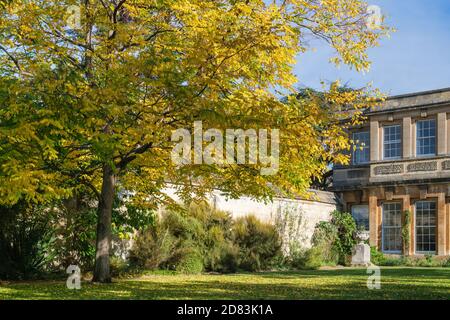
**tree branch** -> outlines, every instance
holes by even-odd
[[[142,154],[152,147],[153,145],[153,143],[148,143],[141,146],[139,146],[130,152],[124,157],[122,159],[118,164],[117,167],[122,170],[123,169],[132,161],[136,158],[138,154]]]
[[[31,75],[28,73],[23,71],[18,60],[12,55],[8,52],[6,48],[4,48],[1,44],[0,46],[0,50],[2,50],[8,57],[13,63],[18,70],[19,74],[24,75]]]

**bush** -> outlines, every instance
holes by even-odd
[[[204,259],[204,266],[205,270],[225,273],[234,272],[237,270],[239,262],[239,249],[234,244],[232,238],[232,231],[233,221],[229,213],[212,209],[205,203],[191,205],[189,209],[189,214],[200,222],[204,226],[205,232],[204,230],[202,241],[198,245],[201,249]]]
[[[337,232],[337,237],[333,244],[334,249],[338,253],[339,259],[339,264],[347,265],[349,257],[351,257],[353,249],[356,244],[356,234],[357,230],[356,223],[354,219],[350,213],[335,211],[330,215],[332,216],[331,223],[336,228]]]
[[[402,259],[404,258],[392,257],[387,257],[381,266],[405,266],[405,261]]]
[[[89,270],[93,268],[95,259],[95,251],[97,216],[97,202],[92,200],[92,195],[86,190],[79,190],[73,196],[67,199],[51,203],[45,208],[47,216],[52,221],[47,228],[52,229],[56,239],[52,245],[55,255],[54,267],[64,270],[70,265],[77,265],[83,270]],[[128,251],[124,240],[131,234],[138,230],[145,230],[153,221],[153,213],[149,210],[141,210],[132,205],[132,203],[122,201],[116,196],[114,202],[114,207],[112,213],[112,221],[113,243],[113,253],[121,255],[125,255]]]
[[[234,273],[238,270],[239,266],[239,249],[237,246],[230,244],[222,249],[220,258],[215,266],[211,270],[223,273]]]
[[[129,268],[129,265],[125,259],[124,261],[121,257],[112,256],[110,259],[110,270],[111,274],[113,277],[117,277],[122,275],[128,272]]]
[[[323,253],[319,247],[312,247],[312,248],[294,253],[291,262],[291,266],[296,269],[305,270],[313,270],[317,269],[323,265]]]
[[[414,264],[414,260],[410,257],[398,257],[386,255],[378,250],[375,246],[371,246],[371,263],[372,263],[378,266],[413,266]]]
[[[230,234],[231,217],[227,214],[209,209],[203,205],[191,205],[186,212],[170,211],[164,212],[154,227],[150,228],[144,233],[139,234],[130,253],[130,259],[133,264],[152,270],[159,268],[179,271],[185,273],[198,273],[204,270],[215,271],[232,272],[236,270]]]
[[[356,224],[351,214],[343,212],[335,211],[331,213],[332,220],[328,222],[324,221],[317,224],[312,238],[312,244],[315,249],[314,257],[315,261],[320,259],[322,265],[335,265],[337,264],[348,265],[352,254],[353,249],[356,244],[356,233],[357,229]]]
[[[378,266],[383,266],[387,258],[386,257],[382,252],[378,251],[378,250],[375,246],[371,246],[371,263],[372,263]]]
[[[49,227],[49,219],[39,207],[34,207],[24,202],[20,202],[12,207],[0,207],[0,279],[15,280],[35,278],[40,275],[51,271],[51,263],[55,258],[52,248],[52,244],[55,240],[54,235]]]
[[[443,262],[442,267],[450,267],[450,258],[447,259]]]
[[[0,207],[0,267],[0,277],[5,278],[25,279],[32,277],[41,277],[51,272],[64,272],[69,265],[77,265],[84,271],[92,269],[95,258],[95,250],[97,211],[95,202],[91,201],[89,194],[81,192],[68,199],[57,201],[43,205],[32,205],[24,201],[10,207]]]
[[[139,234],[130,253],[130,260],[133,265],[148,269],[155,269],[159,268],[178,271],[186,273],[198,273],[204,270],[227,273],[235,272],[239,269],[250,271],[268,270],[277,264],[281,256],[281,242],[278,233],[273,225],[261,222],[253,216],[246,217],[233,221],[231,216],[227,213],[211,209],[208,205],[202,203],[191,205],[185,212],[169,211],[163,213],[161,219],[157,221],[155,226]]]
[[[243,270],[250,271],[254,271],[267,270],[273,267],[280,259],[282,255],[281,247],[281,238],[273,225],[259,221],[255,216],[246,216],[236,220],[233,229],[234,233],[233,237],[235,245],[239,247],[239,265]]]
[[[206,270],[225,273],[231,273],[237,271],[239,264],[239,249],[226,234],[228,230],[223,230],[220,226],[214,225],[207,232],[206,240],[204,244],[204,261]]]
[[[180,241],[191,241],[195,243],[202,243],[204,239],[205,235],[205,231],[204,227],[200,221],[194,217],[190,216],[188,211],[187,215],[179,212],[173,211],[168,211],[163,214],[161,222],[161,228],[168,231],[173,237]]]
[[[371,247],[371,262],[376,265],[381,266],[397,266],[420,267],[443,267],[450,266],[450,258],[446,260],[437,257],[432,255],[426,255],[423,257],[419,257],[403,256],[399,257],[386,255],[376,249],[376,247]]]
[[[312,237],[312,243],[313,247],[318,249],[321,254],[322,264],[325,265],[336,265],[339,260],[339,253],[335,244],[336,241],[339,241],[337,229],[334,225],[329,222],[321,222],[317,224]]]
[[[168,229],[164,229],[161,225],[157,224],[156,226],[152,226],[142,232],[138,233],[132,248],[129,254],[129,258],[131,265],[151,270],[157,269],[171,258],[176,245],[176,240],[171,234]]]
[[[95,257],[96,226],[97,220],[97,210],[94,204],[90,202],[88,197],[84,195],[77,195],[70,199],[53,203],[47,208],[47,213],[51,220],[51,225],[48,227],[53,229],[56,239],[52,247],[55,253],[56,258],[54,263],[56,268],[60,268],[64,271],[70,265],[77,265],[83,270],[89,270],[93,268]]]
[[[416,264],[414,265],[421,267],[440,267],[444,266],[445,262],[443,259],[440,259],[432,255],[425,255],[425,257],[416,260]]]
[[[174,256],[176,260],[174,264],[176,271],[187,274],[200,274],[203,270],[203,258],[201,254],[196,247],[187,246],[178,250],[177,254]]]

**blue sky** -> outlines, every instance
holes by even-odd
[[[333,53],[324,43],[314,43],[313,47],[318,50],[315,52],[309,52],[298,57],[295,72],[299,79],[299,86],[307,86],[321,89],[320,81],[331,81],[339,79],[350,86],[355,88],[364,86],[371,81],[374,87],[378,88],[388,95],[394,95],[450,87],[450,0],[368,0],[369,4],[378,5],[386,17],[386,23],[398,30],[388,39],[383,39],[380,46],[369,51],[370,58],[372,65],[370,72],[361,75],[345,66],[338,68],[328,62]]]

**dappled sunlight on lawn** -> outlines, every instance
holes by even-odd
[[[223,275],[172,275],[150,274],[134,279],[118,279],[113,284],[105,285],[83,282],[81,291],[73,291],[66,289],[64,282],[34,282],[10,283],[0,287],[0,299],[450,299],[450,269],[412,268],[382,268],[382,290],[368,290],[366,286],[367,276],[365,269],[346,269],[288,272],[271,272],[263,273]]]

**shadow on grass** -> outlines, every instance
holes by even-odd
[[[381,290],[368,290],[366,284],[368,276],[365,269],[347,269],[289,272],[275,272],[248,274],[226,275],[203,275],[193,276],[171,275],[151,275],[137,279],[121,280],[109,285],[101,285],[89,283],[83,283],[82,290],[78,291],[67,290],[64,283],[58,282],[39,282],[16,284],[12,284],[0,289],[0,299],[450,299],[450,269],[382,268]]]

